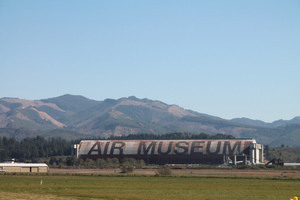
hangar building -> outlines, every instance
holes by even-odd
[[[227,139],[225,140],[82,140],[80,144],[74,145],[77,153],[77,157],[84,159],[90,158],[95,160],[99,158],[103,159],[112,158],[117,158],[120,160],[127,158],[143,159],[146,163],[161,164],[221,164],[225,163],[229,164],[231,163],[235,165],[240,162],[251,164],[264,163],[263,152],[263,145],[256,143],[256,140],[252,139]]]
[[[15,172],[20,173],[47,173],[49,170],[48,165],[44,163],[15,163],[13,159],[12,161],[3,163],[0,163],[0,172],[4,172],[13,173]]]

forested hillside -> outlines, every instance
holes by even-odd
[[[259,143],[275,146],[286,145],[295,146],[299,146],[300,142],[300,118],[296,117],[291,120],[279,120],[272,123],[266,123],[262,121],[243,118],[239,118],[231,120],[226,120],[218,117],[200,113],[182,108],[176,105],[169,105],[160,101],[147,99],[140,99],[133,96],[132,97],[116,99],[107,99],[103,101],[97,101],[76,95],[65,95],[58,97],[39,100],[28,100],[13,98],[0,98],[0,136],[12,136],[19,140],[26,137],[31,137],[42,136],[46,138],[51,137],[57,137],[69,139],[102,137],[107,138],[111,136],[124,136],[132,134],[156,134],[161,135],[169,133],[178,132],[190,133],[194,134],[205,133],[212,135],[221,134],[231,135],[237,138],[254,138]]]

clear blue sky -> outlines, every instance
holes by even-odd
[[[185,108],[229,119],[237,117],[245,117],[267,121],[292,118],[300,115],[300,0],[283,0],[225,1],[221,0],[203,1],[180,1],[170,0],[160,1],[156,0],[146,1],[98,1],[54,0],[44,1],[0,0],[0,97],[15,97],[29,99],[41,99],[59,96],[65,94],[75,94],[98,100],[126,97],[133,95],[139,98],[147,98],[181,106]]]

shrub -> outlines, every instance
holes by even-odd
[[[129,173],[133,172],[134,168],[132,165],[130,165],[124,164],[126,165],[122,165],[121,172],[122,173]]]
[[[172,174],[172,170],[168,167],[163,167],[161,168],[156,171],[156,175],[167,176],[173,175]]]

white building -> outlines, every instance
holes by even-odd
[[[47,164],[43,163],[15,163],[13,158],[10,162],[0,163],[0,172],[4,172],[13,173],[15,172],[20,173],[47,173],[49,170],[49,168]]]

